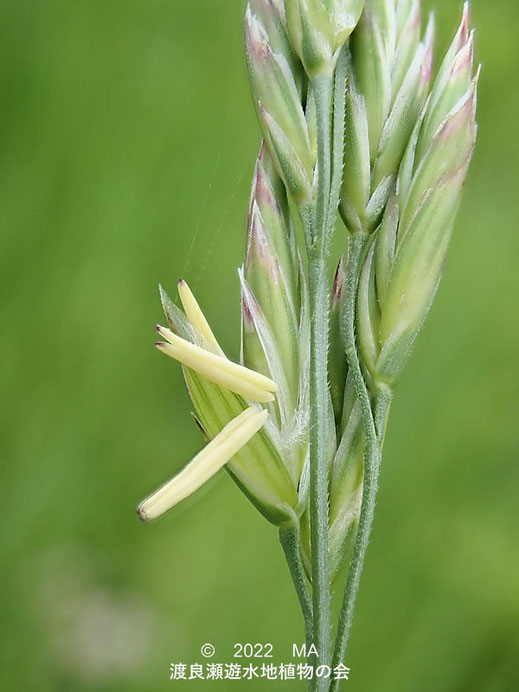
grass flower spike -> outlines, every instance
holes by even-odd
[[[334,669],[345,660],[364,560],[373,523],[380,466],[393,392],[431,305],[440,280],[477,133],[475,116],[479,73],[473,70],[474,45],[465,4],[461,24],[436,73],[433,69],[434,24],[423,17],[420,0],[249,0],[245,18],[245,49],[252,96],[262,141],[254,172],[248,212],[245,262],[238,272],[241,292],[241,344],[239,364],[227,357],[186,282],[178,284],[182,311],[159,289],[168,327],[160,327],[158,349],[181,363],[196,420],[208,443],[183,471],[140,504],[138,511],[143,520],[155,518],[195,491],[223,466],[258,510],[277,528],[304,619],[306,640],[318,653],[308,663]],[[336,692],[341,681],[315,676],[308,682],[311,692]],[[337,624],[332,623],[331,588],[335,579],[344,592]],[[344,226],[335,238],[337,218]]]
[[[157,348],[182,364],[185,379],[195,410],[195,418],[206,439],[214,441],[226,426],[236,419],[255,402],[275,404],[277,384],[266,375],[228,360],[220,347],[206,318],[186,282],[179,280],[178,289],[184,312],[175,305],[161,287],[160,291],[162,304],[170,328],[156,327],[166,342],[158,342]],[[225,466],[230,475],[249,498],[268,519],[276,525],[294,521],[298,510],[297,480],[292,475],[280,455],[273,425],[268,425],[238,450]]]
[[[373,232],[378,225],[393,186],[401,159],[424,104],[431,76],[434,30],[432,18],[425,33],[421,38],[421,10],[419,2],[397,2],[390,0],[375,2],[368,0],[361,20],[351,42],[351,59],[349,67],[349,87],[346,103],[346,132],[345,162],[341,202],[341,213],[350,232]]]
[[[283,19],[270,0],[252,0],[247,8],[245,24],[245,41],[247,60],[253,98],[264,135],[277,168],[292,196],[300,205],[311,198],[315,163],[315,153],[311,145],[308,116],[304,109],[301,91],[302,70],[298,72],[286,35],[286,29]],[[273,31],[273,19],[277,22]]]
[[[360,343],[365,346],[363,355],[374,380],[394,385],[430,307],[440,280],[463,185],[474,148],[477,131],[475,119],[478,75],[473,76],[473,37],[467,33],[467,17],[465,13],[459,30],[443,64],[426,107],[410,141],[398,176],[396,188],[372,250],[367,257],[359,294],[359,319]]]

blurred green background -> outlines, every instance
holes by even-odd
[[[229,354],[238,355],[239,321],[237,266],[241,263],[250,179],[259,139],[248,92],[242,50],[243,0],[0,0],[0,209],[3,414],[1,420],[3,511],[0,621],[1,690],[154,691],[169,689],[169,662],[197,662],[202,643],[213,642],[219,660],[230,661],[234,642],[273,642],[278,661],[291,661],[291,644],[303,640],[298,608],[275,533],[225,475],[155,525],[143,526],[133,512],[137,501],[183,465],[201,446],[178,367],[153,351],[154,325],[161,317],[157,291],[159,280],[173,293],[179,275],[190,281]],[[479,111],[480,137],[444,279],[433,310],[398,391],[388,436],[376,524],[363,579],[349,658],[351,692],[507,692],[519,689],[518,350],[519,179],[517,5],[513,0],[473,1],[473,21],[478,28],[477,53],[484,66]],[[453,33],[461,9],[459,1],[435,0],[441,47]],[[279,689],[279,682],[237,683],[250,690]],[[191,682],[185,689],[195,691],[228,683]]]

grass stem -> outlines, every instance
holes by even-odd
[[[301,607],[305,624],[306,642],[308,649],[312,642],[312,631],[313,621],[312,604],[305,572],[302,560],[300,548],[300,529],[299,524],[292,524],[281,527],[279,533],[280,539]]]
[[[361,407],[365,442],[363,488],[362,504],[355,542],[338,623],[332,666],[336,666],[343,662],[350,633],[360,580],[373,523],[380,467],[382,443],[385,425],[392,397],[390,387],[382,386],[377,389],[372,399],[362,372],[358,354],[355,331],[356,297],[362,261],[369,239],[367,234],[360,233],[350,236],[346,285],[346,299],[343,320],[343,325],[347,359],[353,379],[356,394]],[[335,692],[339,689],[340,681],[335,679],[331,685],[331,692]]]
[[[330,592],[328,546],[328,468],[327,458],[328,440],[328,317],[329,301],[327,264],[330,232],[331,142],[333,75],[323,74],[313,80],[312,87],[316,102],[318,155],[315,210],[311,238],[312,243],[308,250],[310,319],[310,508],[313,609],[313,640],[319,656],[319,663],[328,664],[331,657]],[[318,692],[325,692],[329,686],[328,679],[313,679],[312,688]]]

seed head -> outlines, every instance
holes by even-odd
[[[473,78],[473,36],[468,34],[466,8],[461,25],[439,71],[426,105],[414,129],[400,167],[396,187],[384,212],[384,217],[364,266],[359,293],[359,331],[364,356],[371,374],[378,381],[394,384],[431,305],[441,276],[457,209],[475,143],[477,128],[475,120],[478,74]]]
[[[393,0],[367,0],[361,19],[351,39],[351,58],[346,109],[345,165],[340,210],[350,232],[373,232],[379,224],[396,179],[402,157],[426,99],[431,72],[434,27],[431,19],[421,41],[421,10],[418,0],[404,3]]]
[[[268,32],[272,22],[263,25],[261,21],[261,15],[255,15],[250,4],[247,9],[245,23],[245,43],[249,76],[254,103],[267,145],[279,174],[297,203],[303,203],[311,198],[315,160],[310,143],[308,128],[302,103],[297,71],[294,71],[292,53],[288,52],[278,40],[278,34],[274,33],[274,45]]]

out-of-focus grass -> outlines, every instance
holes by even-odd
[[[238,285],[235,269],[241,261],[249,181],[258,140],[243,67],[241,27],[244,2],[204,0],[4,1],[0,5],[0,179],[3,414],[0,425],[3,464],[2,599],[2,689],[130,691],[167,689],[169,661],[199,662],[202,643],[214,642],[218,660],[230,661],[233,641],[273,641],[278,660],[290,660],[291,643],[302,639],[297,606],[274,532],[223,475],[198,497],[153,526],[141,526],[132,511],[139,498],[179,468],[202,443],[191,419],[178,367],[153,352],[153,325],[160,317],[157,282],[174,291],[177,276],[190,280],[229,353],[238,354]],[[507,0],[473,1],[479,59],[484,63],[479,113],[480,137],[442,288],[397,396],[388,437],[376,525],[363,580],[348,665],[353,669],[349,689],[359,692],[509,692],[519,688],[517,669],[519,603],[517,418],[519,345],[517,271],[519,214],[516,189],[519,172],[517,27],[519,8]],[[434,1],[443,45],[458,19],[459,2]],[[276,688],[261,679],[246,685],[251,690]],[[188,683],[193,692],[211,683]]]

